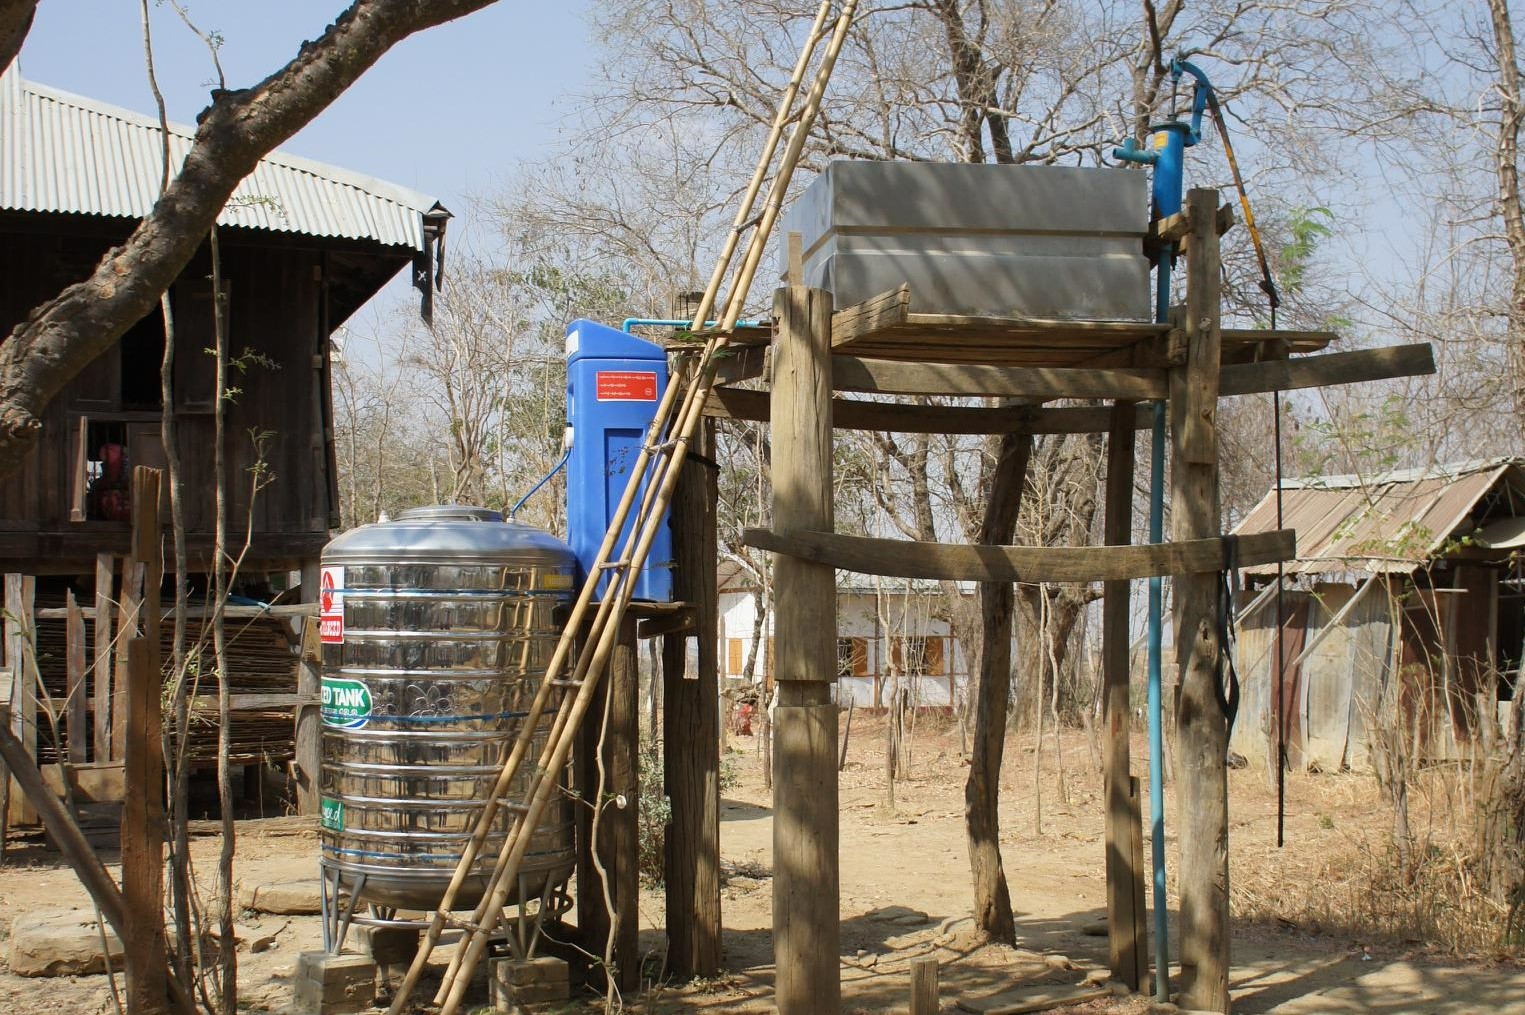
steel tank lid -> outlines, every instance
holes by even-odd
[[[541,529],[506,519],[498,512],[487,508],[450,504],[442,504],[404,510],[395,519],[359,526],[329,541],[322,554],[324,563],[437,561],[508,562],[531,560],[542,563],[549,558],[572,567],[576,558],[568,544]]]

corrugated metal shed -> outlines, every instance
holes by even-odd
[[[159,194],[162,171],[162,133],[156,118],[26,81],[14,64],[0,76],[0,209],[140,218],[147,214]],[[219,224],[317,236],[376,241],[384,245],[422,250],[425,242],[421,215],[437,206],[431,197],[366,176],[277,151],[261,160],[251,175],[241,182],[219,218]],[[193,128],[170,124],[172,167],[181,165],[189,149]]]
[[[1367,476],[1330,476],[1282,482],[1284,527],[1296,529],[1298,558],[1285,566],[1289,574],[1321,574],[1353,571],[1407,574],[1440,551],[1449,539],[1470,534],[1469,518],[1480,501],[1504,479],[1525,494],[1525,470],[1518,459],[1489,459]],[[1234,531],[1240,535],[1276,530],[1275,490],[1271,490]],[[1252,573],[1275,574],[1275,565],[1244,569]]]

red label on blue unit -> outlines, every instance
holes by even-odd
[[[597,371],[595,396],[598,401],[654,402],[658,400],[656,372],[620,371]]]

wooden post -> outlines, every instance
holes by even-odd
[[[123,936],[128,1011],[150,1015],[167,1009],[166,954],[163,915],[164,816],[160,694],[161,681],[152,666],[148,638],[136,637],[127,643],[125,783],[130,789],[124,803],[121,826],[122,889],[129,929]]]
[[[77,603],[74,593],[71,589],[66,596],[66,670],[67,680],[66,715],[67,757],[72,764],[84,764],[87,760],[90,740],[85,659],[85,636],[83,612]]]
[[[1177,740],[1180,941],[1183,1009],[1229,1011],[1230,924],[1229,919],[1227,773],[1227,726],[1216,688],[1220,650],[1219,575],[1200,573],[1173,578],[1173,618],[1178,665]],[[1186,362],[1170,371],[1172,539],[1183,540],[1221,534],[1216,419],[1221,342],[1219,241],[1215,227],[1217,191],[1194,188],[1186,198],[1190,235],[1187,269]]]
[[[12,731],[35,764],[37,756],[37,721],[38,695],[33,612],[35,580],[32,576],[12,573],[4,575],[4,626],[9,689],[6,699],[11,709],[10,723]],[[8,803],[9,824],[32,824],[37,820],[36,812],[18,786],[13,786]]]
[[[840,1006],[840,937],[837,710],[830,697],[836,674],[836,606],[834,570],[829,566],[780,555],[775,564],[775,656],[772,669],[778,688],[775,728],[773,919],[777,1009],[785,1015],[835,1015]],[[775,293],[776,332],[771,400],[773,451],[772,523],[780,533],[799,528],[830,532],[834,527],[830,340],[833,297],[827,291],[790,286]]]
[[[114,578],[114,562],[110,553],[97,554],[92,625],[94,646],[93,667],[93,759],[99,763],[111,760],[111,732],[112,620],[112,589]]]
[[[1136,991],[1145,980],[1148,962],[1146,914],[1134,904],[1143,891],[1144,870],[1135,864],[1133,842],[1141,836],[1141,816],[1131,774],[1130,635],[1130,581],[1105,582],[1102,621],[1103,710],[1105,729],[1103,744],[1104,791],[1106,800],[1105,847],[1109,952],[1109,964],[1114,978]],[[1103,541],[1110,546],[1131,543],[1135,453],[1134,404],[1120,401],[1114,405],[1108,444],[1104,530]]]
[[[682,979],[716,976],[721,962],[721,904],[719,858],[719,753],[720,749],[717,564],[717,469],[711,463],[714,452],[713,425],[706,422],[699,447],[704,460],[689,457],[675,494],[672,510],[673,544],[676,550],[675,596],[690,605],[697,644],[697,679],[685,679],[687,633],[666,635],[663,646],[663,741],[664,785],[672,810],[667,832],[664,874],[669,972]]]
[[[316,815],[320,809],[321,732],[319,706],[321,675],[321,648],[316,617],[305,617],[300,623],[300,659],[298,665],[298,704],[295,710],[295,757],[293,769],[295,777],[299,814]],[[307,604],[319,601],[320,565],[318,560],[309,560],[302,563],[301,574],[300,601]]]
[[[609,659],[607,675],[580,730],[578,781],[584,799],[600,807],[597,854],[606,876],[615,925],[614,962],[618,984],[623,992],[638,988],[640,977],[638,936],[639,928],[638,810],[639,791],[638,681],[638,649],[636,616],[628,611],[621,622],[619,637]],[[604,887],[592,859],[591,812],[586,808],[578,808],[587,815],[579,821],[580,840],[577,896],[578,922],[584,948],[598,956],[604,955],[609,926]],[[598,798],[598,773],[593,759],[603,738],[604,783],[602,799]],[[608,710],[607,730],[604,723],[606,701]]]
[[[160,495],[162,475],[160,469],[138,466],[133,469],[132,484],[132,557],[144,567],[139,620],[140,628],[147,643],[147,663],[157,682],[162,685],[161,604],[161,589],[163,577],[162,531],[160,521]]]
[[[918,958],[911,961],[911,992],[910,1015],[937,1015],[940,1011],[939,965],[936,958]]]
[[[115,653],[111,716],[111,756],[114,761],[124,758],[126,730],[125,721],[127,686],[127,670],[126,643],[139,634],[138,622],[145,566],[130,555],[124,561],[116,637],[115,643],[118,647]]]

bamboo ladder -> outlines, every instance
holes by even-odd
[[[510,752],[483,807],[452,878],[415,957],[389,1008],[389,1015],[399,1015],[406,1008],[432,952],[447,926],[466,931],[434,999],[444,1015],[452,1015],[458,1006],[512,890],[541,815],[559,788],[558,780],[611,653],[639,571],[647,559],[702,416],[722,353],[728,346],[852,20],[859,0],[844,0],[833,21],[834,0],[823,0],[783,93],[766,142],[691,326],[706,338],[694,369],[674,378],[664,394],[609,527]],[[535,764],[525,804],[507,804],[516,814],[477,908],[468,921],[452,915],[456,898],[475,865],[503,800],[521,769],[542,714],[557,687],[576,691],[561,700],[549,737]],[[715,327],[705,328],[744,235],[751,233]],[[591,611],[587,635],[569,679],[561,676]],[[799,96],[818,48],[826,47],[803,102]],[[638,498],[631,535],[615,558],[616,544]],[[771,184],[767,176],[789,126],[794,126]],[[594,605],[595,590],[606,571],[612,577],[603,598]],[[766,183],[767,196],[760,211],[754,209]]]

